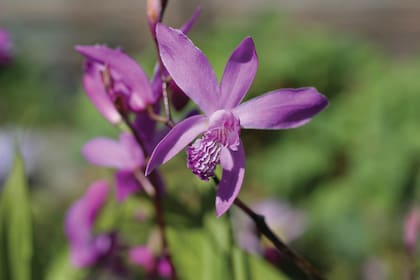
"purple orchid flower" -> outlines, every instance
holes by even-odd
[[[121,113],[135,112],[140,113],[149,105],[155,104],[162,94],[162,76],[160,64],[156,67],[151,83],[142,68],[134,60],[119,49],[115,50],[101,45],[94,45],[92,46],[76,46],[76,50],[86,58],[85,71],[83,78],[83,84],[88,97],[105,119],[114,124],[121,122],[122,118]],[[180,28],[186,33],[190,30],[200,14],[201,9],[197,8],[191,18]],[[173,82],[170,82],[170,88],[174,87]]]
[[[82,154],[90,163],[101,166],[114,168],[118,170],[115,175],[116,187],[116,194],[118,202],[123,202],[129,195],[142,189],[142,188],[135,176],[135,172],[139,172],[145,165],[145,160],[143,152],[140,148],[132,134],[123,132],[125,133],[121,133],[119,141],[106,138],[96,138],[91,140],[85,144],[82,150]]]
[[[92,228],[97,217],[106,200],[108,192],[108,184],[104,181],[98,181],[90,185],[83,197],[81,198],[72,205],[67,214],[65,222],[65,231],[70,243],[70,255],[72,263],[78,267],[86,267],[94,264],[109,253],[112,247],[112,236],[109,234],[104,234],[96,236],[92,235]]]
[[[13,48],[10,36],[8,32],[5,29],[1,28],[0,29],[0,65],[9,63],[12,57],[12,48]]]
[[[148,174],[158,166],[168,161],[201,134],[204,135],[187,148],[187,166],[201,179],[206,180],[214,175],[214,170],[219,163],[222,167],[223,172],[216,196],[216,213],[219,217],[228,210],[240,191],[245,171],[245,160],[244,149],[239,137],[241,127],[248,129],[284,129],[297,127],[308,123],[312,117],[324,109],[328,104],[328,100],[314,88],[282,89],[269,92],[261,96],[240,104],[243,98],[250,87],[257,70],[258,61],[253,40],[249,37],[245,38],[233,52],[228,61],[220,85],[218,85],[216,77],[209,62],[205,56],[190,40],[183,32],[158,24],[156,30],[161,59],[165,67],[175,82],[203,111],[204,115],[193,116],[178,123],[162,140],[154,149],[145,173]]]
[[[83,79],[84,88],[92,102],[103,116],[111,123],[116,124],[122,120],[121,113],[136,112],[144,111],[147,106],[156,102],[160,96],[159,93],[155,93],[152,89],[151,85],[143,69],[131,58],[120,50],[114,50],[104,46],[96,45],[94,46],[76,46],[76,50],[86,57],[85,72]]]

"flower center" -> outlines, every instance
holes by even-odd
[[[225,147],[235,151],[239,143],[240,124],[238,119],[230,112],[223,110],[214,112],[210,118],[209,129],[204,133],[202,137],[198,139],[191,145],[187,149],[187,167],[192,170],[193,173],[203,180],[208,180],[209,178],[214,176],[214,172],[217,166],[220,162],[220,156],[222,148]]]

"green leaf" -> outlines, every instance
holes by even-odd
[[[204,273],[204,259],[202,254],[203,250],[203,236],[199,230],[185,230],[187,229],[178,230],[168,229],[168,237],[171,248],[172,256],[176,270],[181,279],[189,280],[190,279],[199,279],[203,276],[207,276]],[[208,271],[210,275],[206,277],[211,277],[211,271]]]
[[[234,279],[239,280],[251,280],[255,279],[274,280],[285,280],[289,279],[281,273],[274,267],[263,259],[259,257],[248,254],[242,250],[238,248],[233,248],[233,264],[235,275]]]
[[[32,228],[30,202],[28,193],[23,161],[18,152],[15,157],[15,161],[11,173],[4,186],[2,195],[0,201],[0,239],[5,246],[0,255],[0,270],[3,275],[9,275],[6,279],[21,280],[31,279],[32,238]]]
[[[203,229],[174,229],[172,228],[168,230],[168,237],[173,260],[179,278],[187,280],[200,279],[209,280],[213,279],[228,280],[232,279],[239,280],[265,279],[270,280],[283,280],[288,279],[263,259],[250,255],[233,245],[233,240],[230,233],[229,221],[226,217],[215,219],[213,211],[211,214],[205,216]]]
[[[69,261],[69,255],[67,250],[64,250],[58,254],[56,258],[52,261],[48,269],[47,274],[45,278],[47,280],[64,280],[71,279],[73,280],[84,279],[86,275],[86,271],[75,267]]]

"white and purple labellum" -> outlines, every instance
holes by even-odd
[[[217,166],[220,162],[220,156],[222,148],[227,148],[233,150],[237,150],[239,143],[240,121],[230,111],[220,110],[212,114],[209,120],[209,130],[206,131],[201,138],[197,139],[194,143],[187,148],[187,167],[192,170],[193,173],[203,180],[207,180],[215,175],[214,172]]]

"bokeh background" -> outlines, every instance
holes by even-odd
[[[291,245],[311,260],[332,279],[405,279],[409,266],[403,241],[404,217],[420,200],[420,2],[413,0],[366,0],[348,1],[326,0],[272,0],[192,1],[170,0],[164,22],[178,27],[190,16],[197,5],[202,6],[202,14],[189,36],[207,54],[219,77],[231,50],[247,35],[254,37],[260,62],[257,76],[248,98],[273,89],[287,87],[315,86],[330,99],[330,106],[309,124],[296,130],[262,132],[258,131],[243,131],[247,155],[247,173],[241,197],[251,203],[274,197],[305,214],[305,230]],[[69,205],[80,196],[91,181],[100,177],[111,178],[111,171],[87,165],[80,153],[80,146],[94,136],[116,136],[118,131],[105,122],[86,98],[81,85],[82,57],[73,50],[76,44],[105,43],[113,47],[120,46],[139,61],[147,73],[151,74],[155,58],[154,44],[150,39],[145,12],[146,0],[36,0],[2,0],[0,4],[0,26],[10,31],[14,45],[14,61],[0,70],[0,182],[4,182],[12,164],[14,135],[18,135],[25,159],[29,182],[34,244],[33,279],[46,279],[51,271],[65,266],[67,246],[63,230],[64,215]],[[172,196],[190,205],[194,213],[194,200],[201,192],[212,191],[210,187],[202,184],[185,168],[184,155],[164,166]],[[128,240],[144,228],[133,226],[128,218],[124,228]],[[127,214],[134,206],[130,202],[122,207]]]

